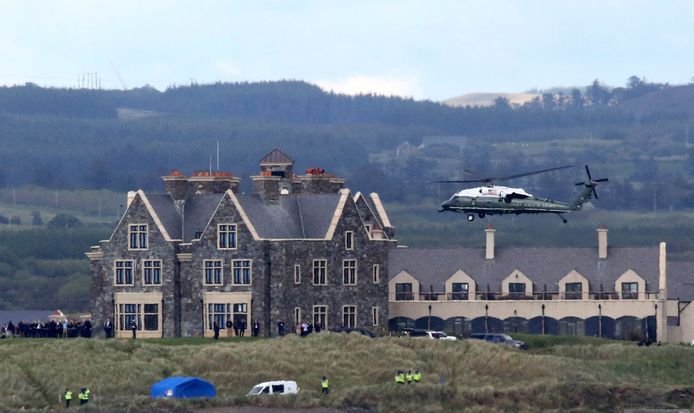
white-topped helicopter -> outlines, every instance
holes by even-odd
[[[543,214],[548,213],[557,214],[565,224],[567,220],[561,214],[581,210],[584,203],[590,200],[593,196],[598,199],[595,188],[599,182],[607,182],[608,178],[592,179],[589,168],[585,164],[585,169],[588,177],[588,181],[576,183],[585,187],[579,196],[570,203],[555,201],[545,198],[538,198],[520,188],[515,188],[494,185],[494,182],[513,179],[572,167],[574,165],[567,165],[498,178],[489,178],[466,180],[449,180],[435,181],[442,183],[467,183],[478,182],[487,184],[480,187],[464,189],[456,193],[448,200],[442,203],[439,212],[449,211],[467,214],[468,221],[473,221],[476,215],[480,218],[490,215],[515,214]]]

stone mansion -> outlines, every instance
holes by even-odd
[[[109,239],[102,241],[87,253],[91,263],[92,281],[91,297],[93,322],[98,326],[106,319],[113,319],[116,336],[130,336],[130,322],[136,321],[139,337],[210,336],[215,320],[223,330],[227,321],[260,324],[260,335],[276,335],[278,323],[283,322],[291,332],[297,323],[308,322],[327,328],[337,326],[364,326],[385,332],[388,321],[387,262],[388,252],[395,244],[393,229],[377,194],[366,196],[343,188],[343,181],[319,168],[308,169],[306,175],[296,175],[293,170],[294,161],[281,151],[274,150],[260,160],[260,173],[252,178],[253,194],[239,193],[239,178],[223,172],[198,172],[189,177],[175,171],[163,178],[166,194],[148,194],[141,190],[129,193],[126,211]]]

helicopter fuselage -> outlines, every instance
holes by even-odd
[[[474,213],[481,217],[488,215],[517,214],[541,214],[545,213],[560,214],[575,211],[581,209],[581,203],[566,203],[544,198],[538,198],[520,188],[512,188],[500,186],[486,186],[474,188],[464,189],[456,193],[448,200],[441,204],[441,211],[449,211],[469,214],[469,220],[474,219]]]

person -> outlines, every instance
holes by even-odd
[[[403,372],[401,371],[397,371],[395,377],[395,383],[398,384],[404,384],[405,382],[405,377]]]
[[[110,319],[107,319],[104,323],[103,327],[105,332],[106,338],[112,338],[112,335],[113,327]]]
[[[301,336],[304,337],[307,335],[308,335],[308,324],[304,322],[302,323],[301,324]]]
[[[281,338],[282,337],[285,335],[285,326],[284,322],[280,320],[278,323],[278,334]]]
[[[233,323],[230,318],[227,318],[226,325],[226,333],[227,337],[231,336],[232,334],[233,327]]]
[[[418,369],[415,369],[415,371],[413,375],[413,380],[416,384],[417,383],[421,382],[422,376]]]
[[[67,388],[66,388],[64,393],[65,407],[68,409],[72,398],[72,391],[71,391]]]
[[[135,320],[131,320],[130,325],[130,327],[132,331],[132,338],[136,340],[137,324]]]
[[[322,393],[325,396],[327,396],[329,392],[329,382],[325,375],[324,377],[323,375],[321,383]]]
[[[315,333],[320,333],[321,329],[321,325],[320,323],[316,323],[314,327]]]
[[[88,397],[86,393],[86,388],[81,388],[80,392],[78,395],[78,397],[80,401],[80,407],[88,402]]]
[[[234,334],[236,337],[240,336],[240,320],[236,319],[234,322],[233,329],[234,327]]]
[[[219,336],[220,327],[216,320],[213,322],[214,340],[218,340]]]
[[[247,322],[245,318],[244,318],[242,319],[241,320],[241,324],[240,333],[241,337],[244,337],[245,335],[245,331],[247,327]]]
[[[407,383],[407,384],[411,384],[413,380],[413,376],[411,370],[408,370],[406,374],[405,372],[405,379]]]
[[[256,337],[259,335],[259,331],[260,327],[259,322],[256,320],[253,325],[253,330],[252,334],[255,338]]]

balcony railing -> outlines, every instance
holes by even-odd
[[[402,293],[395,293],[395,301],[492,301],[515,300],[583,300],[584,298],[588,300],[624,300],[657,299],[657,292],[648,291],[643,293],[595,292],[589,292],[585,293],[581,292],[537,292],[530,294],[515,293],[505,294],[498,292],[479,292],[473,295],[466,292],[447,293],[445,292],[430,292],[414,293],[410,292]]]

